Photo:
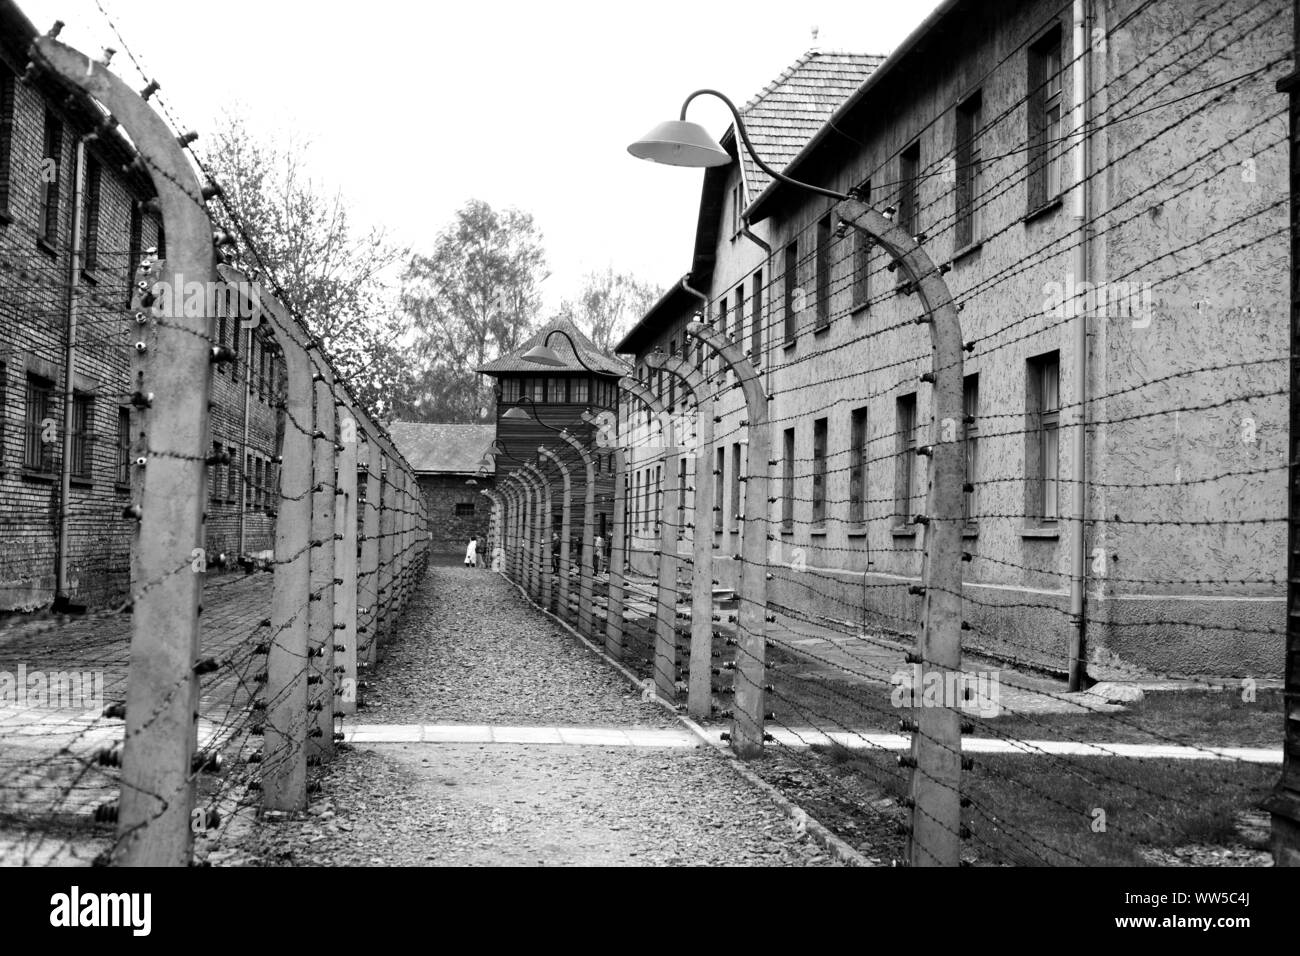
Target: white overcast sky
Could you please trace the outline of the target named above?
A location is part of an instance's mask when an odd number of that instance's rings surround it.
[[[457,207],[472,198],[531,211],[544,235],[552,275],[543,286],[548,308],[576,292],[585,271],[612,266],[664,287],[689,267],[702,173],[633,160],[625,147],[658,121],[676,117],[685,94],[704,85],[725,92],[741,105],[807,49],[816,25],[820,49],[888,54],[938,3],[879,0],[726,3],[715,0],[654,0],[637,4],[468,0],[457,2],[290,2],[286,0],[100,0],[182,124],[203,134],[226,108],[242,103],[253,132],[290,131],[311,142],[306,162],[314,179],[346,196],[358,222],[382,225],[400,242],[426,248]],[[93,0],[17,0],[42,32],[57,18],[67,23],[61,39],[95,57],[105,45],[119,49],[112,66],[135,85],[140,77]],[[703,98],[692,104],[690,116],[719,136],[730,122],[724,106]]]

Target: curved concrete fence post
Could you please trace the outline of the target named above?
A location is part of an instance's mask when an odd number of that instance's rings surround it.
[[[620,388],[649,408],[660,424],[662,448],[662,470],[659,524],[659,546],[657,552],[657,580],[655,604],[655,635],[653,668],[656,690],[666,701],[675,702],[677,697],[677,640],[678,565],[677,542],[681,521],[677,517],[678,462],[680,457],[672,417],[650,389],[633,379],[625,377],[619,383]]]
[[[615,447],[612,451],[614,463],[614,482],[613,509],[610,536],[610,552],[606,612],[606,651],[617,660],[624,656],[625,644],[625,574],[627,562],[626,547],[627,519],[627,479],[626,456],[623,447]]]
[[[561,619],[572,622],[573,618],[570,602],[570,579],[571,563],[570,554],[571,532],[571,495],[572,485],[569,467],[560,457],[544,446],[538,446],[539,459],[551,462],[561,474],[562,499],[561,514],[560,550],[558,564],[558,575],[559,579],[556,600],[556,612]]]
[[[596,470],[595,459],[583,443],[566,431],[562,431],[559,437],[570,446],[583,462],[585,473],[583,516],[583,530],[579,562],[579,581],[577,625],[579,631],[590,639],[595,640],[592,613],[595,563],[594,542],[595,530]]]
[[[714,393],[704,377],[696,368],[680,358],[655,351],[646,356],[646,365],[652,369],[661,369],[681,380],[694,396],[695,403],[697,440],[692,486],[693,520],[689,526],[692,534],[692,577],[690,624],[690,662],[688,682],[687,713],[697,719],[708,717],[712,710],[713,588],[713,534],[714,483],[710,478],[714,425]]]
[[[930,459],[930,480],[926,514],[915,520],[924,526],[925,543],[922,626],[918,642],[922,683],[931,674],[947,687],[947,676],[961,671],[962,550],[964,470],[963,341],[957,309],[938,268],[913,237],[877,211],[852,198],[840,203],[836,211],[842,221],[864,232],[902,267],[924,313],[918,321],[929,325],[933,354],[933,443],[916,450]],[[915,866],[958,866],[960,861],[961,809],[961,715],[957,707],[918,707],[912,745],[910,861]]]
[[[552,526],[552,489],[550,481],[537,465],[530,461],[521,466],[538,487],[538,508],[536,516],[534,533],[537,546],[537,559],[539,588],[536,598],[544,608],[550,609],[553,602],[553,595],[556,576],[552,570],[550,541]]]
[[[135,163],[155,186],[172,255],[167,262],[168,281],[182,283],[175,295],[147,296],[140,333],[150,352],[142,389],[154,396],[148,416],[147,462],[140,505],[127,513],[138,519],[138,579],[132,581],[133,612],[117,837],[111,856],[116,864],[146,866],[186,866],[190,861],[193,836],[190,816],[195,797],[191,764],[196,748],[199,687],[194,665],[200,651],[199,605],[203,581],[194,560],[202,553],[213,351],[207,310],[187,316],[181,291],[191,282],[206,290],[216,279],[212,226],[193,167],[170,128],[145,101],[107,68],[47,35],[33,43],[33,60],[64,84],[93,96],[121,126],[142,156]]]
[[[310,588],[308,597],[309,659],[309,712],[308,755],[327,759],[333,752],[334,699],[333,648],[335,581],[334,559],[336,456],[336,430],[333,371],[313,343],[311,353],[315,366],[312,379],[314,384],[314,405],[312,455],[313,480],[311,500]]]
[[[730,342],[717,331],[698,322],[690,322],[686,329],[687,334],[699,340],[720,358],[737,376],[747,405],[748,472],[745,478],[745,506],[742,527],[741,560],[737,625],[738,656],[735,663],[734,715],[730,739],[733,750],[742,757],[752,757],[760,752],[764,741],[765,631],[767,616],[767,535],[768,520],[769,434],[767,396],[752,364],[739,346]]]

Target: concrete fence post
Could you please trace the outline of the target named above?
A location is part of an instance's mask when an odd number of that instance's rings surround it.
[[[767,558],[769,461],[770,447],[768,397],[752,364],[739,346],[728,341],[720,332],[698,322],[690,322],[685,333],[701,341],[736,374],[745,398],[748,416],[748,471],[746,476],[737,623],[738,656],[735,662],[734,714],[730,740],[733,750],[742,757],[756,756],[760,751],[765,738],[763,727],[765,718],[765,629],[767,621]]]
[[[908,290],[917,294],[924,314],[920,321],[929,326],[933,352],[933,443],[917,449],[930,459],[927,515],[917,517],[924,529],[925,549],[922,594],[922,626],[918,642],[922,686],[930,686],[931,674],[942,688],[952,684],[947,675],[961,674],[962,544],[964,489],[964,440],[966,419],[963,401],[963,344],[958,312],[939,270],[914,238],[880,213],[858,201],[848,199],[836,207],[840,220],[865,233],[902,267],[908,279]],[[960,864],[962,758],[960,701],[944,701],[942,706],[917,706],[910,756],[912,813],[909,840],[909,861],[916,866],[956,866]]]
[[[335,507],[334,564],[337,583],[335,589],[333,650],[337,677],[336,710],[344,715],[356,713],[357,667],[358,583],[357,579],[358,453],[358,421],[346,407],[339,414],[338,426],[340,450],[337,463],[338,484]]]
[[[536,591],[536,557],[535,526],[537,507],[536,501],[538,490],[533,481],[521,467],[514,473],[520,488],[520,510],[519,533],[520,577],[519,582],[529,596],[534,598]]]
[[[538,510],[536,518],[536,531],[539,592],[536,599],[547,609],[552,608],[555,576],[552,568],[551,549],[552,515],[552,488],[549,480],[536,464],[529,462],[522,465],[525,471],[538,487]]]
[[[582,460],[585,470],[585,479],[582,541],[579,559],[579,586],[577,624],[579,632],[591,639],[595,639],[592,616],[594,569],[595,504],[596,498],[596,470],[594,457],[581,442],[566,431],[562,431],[560,436]]]
[[[358,600],[360,604],[358,626],[358,658],[370,666],[376,662],[378,650],[378,609],[380,522],[382,502],[382,482],[380,468],[380,454],[373,426],[367,423],[364,461],[365,501],[361,519],[361,548],[358,577]]]
[[[309,650],[309,710],[314,716],[309,722],[308,756],[327,758],[333,754],[334,701],[333,651],[335,584],[334,555],[336,484],[336,426],[333,371],[318,350],[313,348],[316,367],[314,374],[313,473],[310,562],[310,589],[308,599]]]
[[[614,462],[614,495],[610,539],[610,552],[606,612],[606,635],[605,644],[607,652],[616,659],[622,659],[625,645],[624,638],[625,569],[627,560],[625,537],[626,532],[627,480],[626,455],[622,447],[615,447],[612,451]]]
[[[313,364],[304,331],[276,298],[262,295],[263,314],[284,359],[286,372],[280,412],[284,425],[278,455],[280,461],[274,537],[274,568],[265,696],[258,702],[265,705],[261,767],[262,803],[266,809],[290,811],[306,807],[306,767],[308,732],[308,672],[310,571],[312,559],[312,472]],[[217,267],[224,282],[237,287],[251,280],[230,267],[223,265]]]
[[[377,653],[382,660],[392,627],[392,599],[394,584],[394,561],[396,525],[396,465],[385,441],[380,442],[381,494],[381,508],[380,512],[377,605],[377,627],[376,631]]]
[[[559,579],[556,600],[556,612],[561,619],[572,622],[573,618],[570,602],[570,578],[571,562],[570,555],[571,533],[571,500],[572,482],[569,468],[559,456],[543,446],[539,446],[538,451],[541,460],[548,460],[553,463],[562,476],[561,530],[558,575]]]
[[[499,569],[513,580],[517,578],[517,571],[514,553],[516,531],[515,526],[518,512],[517,491],[517,484],[512,475],[505,475],[500,478],[497,484],[497,490],[503,505],[503,513],[499,546],[501,559]]]
[[[655,633],[653,669],[657,693],[668,702],[675,702],[677,697],[677,663],[678,535],[682,522],[676,517],[677,503],[679,449],[672,417],[651,390],[634,379],[625,376],[619,383],[620,388],[644,404],[659,422],[663,452],[659,525],[659,544],[656,564],[657,582],[654,613]]]
[[[191,858],[194,790],[191,766],[197,740],[198,680],[194,670],[200,649],[199,605],[202,588],[208,416],[213,359],[209,314],[187,315],[180,289],[155,304],[153,292],[140,296],[143,308],[134,331],[150,353],[142,389],[151,395],[143,492],[138,509],[138,580],[132,581],[133,611],[117,841],[112,852],[113,863],[140,866],[185,866]],[[64,83],[87,93],[103,104],[144,157],[140,164],[154,184],[171,248],[164,281],[209,285],[216,277],[211,222],[200,199],[201,187],[174,134],[145,101],[105,67],[49,36],[36,39],[32,55]]]
[[[690,659],[687,706],[688,715],[697,719],[708,717],[712,710],[713,588],[713,528],[714,484],[711,478],[714,423],[714,391],[695,367],[675,356],[665,356],[660,350],[646,355],[646,365],[652,369],[661,369],[683,381],[694,397],[696,408],[696,456],[692,481],[693,493]]]

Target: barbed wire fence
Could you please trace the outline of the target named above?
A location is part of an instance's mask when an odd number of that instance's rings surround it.
[[[187,864],[207,856],[246,809],[304,810],[318,770],[332,757],[343,717],[364,703],[364,672],[382,656],[426,564],[426,513],[414,474],[376,418],[363,408],[307,325],[265,287],[276,279],[189,146],[193,140],[161,106],[153,79],[137,94],[108,68],[111,52],[95,61],[57,41],[58,26],[34,42],[24,84],[99,104],[96,129],[75,142],[73,190],[100,186],[86,171],[86,144],[99,140],[104,152],[126,152],[125,172],[150,178],[158,196],[135,207],[129,225],[139,243],[85,242],[76,197],[54,229],[36,228],[16,217],[7,226],[51,247],[23,257],[7,249],[0,267],[0,310],[13,319],[10,346],[27,352],[25,393],[2,401],[4,450],[22,463],[0,476],[14,494],[3,516],[6,538],[24,545],[7,553],[0,637],[0,680],[6,681],[0,723],[0,857],[7,863]],[[253,280],[222,261],[239,241],[267,280]],[[214,232],[207,204],[220,201],[242,236]]]
[[[1293,55],[1278,25],[1287,12],[1280,2],[1198,7],[1161,33],[1161,5],[1146,1],[1092,35],[1061,64],[1066,72],[1130,28],[1157,38],[1132,66],[1089,91],[1086,111],[1065,112],[1057,135],[1038,145],[1006,128],[1038,91],[1034,88],[974,126],[980,134],[1002,131],[998,152],[971,158],[958,145],[917,172],[917,199],[875,167],[850,199],[794,231],[758,272],[705,303],[674,354],[644,354],[636,379],[625,381],[619,434],[596,440],[629,456],[617,483],[630,553],[609,567],[608,597],[585,632],[646,678],[648,690],[714,727],[777,785],[812,803],[835,832],[871,855],[915,865],[1169,862],[1201,838],[1230,841],[1274,781],[1280,726],[1253,749],[1249,720],[1282,707],[1287,452],[1288,336],[1287,108],[1272,86]],[[1082,139],[1110,136],[1105,158],[1061,175],[1064,201],[1085,184],[1119,183],[1087,228],[1027,232],[1029,249],[998,256],[994,240],[1026,227],[1021,194],[1040,162],[1065,162]],[[505,483],[494,520],[509,573],[540,597],[552,574],[535,519],[550,488],[536,475]],[[1067,692],[1057,681],[1080,676],[1218,691],[1213,705],[1243,722],[1206,728],[1104,696]],[[1082,322],[1086,351],[1115,367],[1086,391],[1063,359]],[[1105,243],[1113,270],[1084,282],[1074,258],[1082,243]],[[925,250],[969,246],[972,232],[986,251],[973,265],[931,260]],[[1064,467],[1086,442],[1109,462],[1081,480]],[[1083,567],[1037,545],[1077,537],[1085,544]],[[1189,667],[1166,649],[1187,637],[1209,649]],[[1231,616],[1193,610],[1197,595],[1235,603]],[[1152,244],[1149,223],[1161,214],[1183,223]],[[1025,377],[1029,398],[998,385]],[[1261,292],[1248,303],[1224,292],[1235,287]],[[958,183],[970,193],[965,211],[952,205]],[[1181,456],[1171,434],[1204,454]],[[1071,584],[1090,612],[1071,604]]]

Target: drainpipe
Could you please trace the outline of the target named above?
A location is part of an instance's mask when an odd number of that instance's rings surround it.
[[[253,330],[250,326],[246,331],[245,355],[248,362],[248,373],[245,377],[241,454],[241,460],[237,465],[241,470],[247,468],[248,458],[250,402],[251,396]],[[241,483],[240,506],[238,525],[238,555],[242,557],[246,552],[246,527],[247,501],[249,490],[249,475],[245,472]],[[232,317],[233,321],[243,323],[238,317]]]
[[[1070,636],[1068,690],[1074,692],[1085,689],[1089,682],[1086,672],[1086,532],[1088,380],[1087,376],[1088,310],[1085,290],[1088,279],[1088,144],[1087,127],[1088,63],[1091,53],[1082,53],[1088,45],[1086,0],[1073,0],[1072,75],[1073,98],[1071,148],[1073,183],[1070,198],[1070,209],[1077,240],[1071,257],[1076,293],[1072,318],[1073,338],[1073,374],[1078,414],[1074,435],[1072,459],[1072,520],[1074,531],[1071,542],[1070,611],[1073,630]]]
[[[71,245],[68,280],[69,290],[65,330],[62,459],[60,467],[58,525],[56,551],[56,592],[54,604],[58,608],[69,608],[69,531],[70,487],[73,447],[74,378],[76,365],[76,342],[78,318],[77,292],[82,264],[82,219],[84,196],[82,182],[85,164],[85,135],[77,137],[74,155]]]

